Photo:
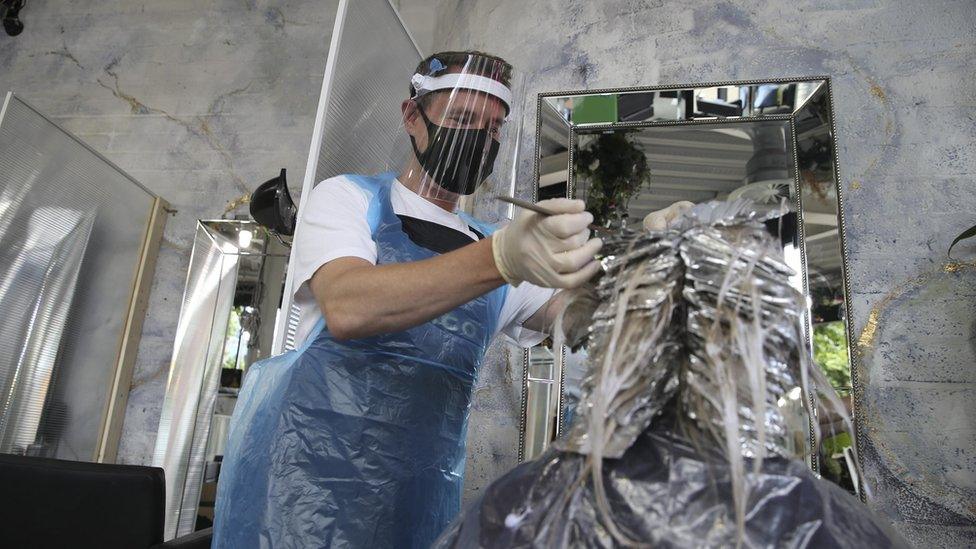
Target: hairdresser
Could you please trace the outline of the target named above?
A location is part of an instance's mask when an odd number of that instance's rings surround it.
[[[526,347],[541,342],[556,288],[576,288],[600,269],[594,258],[602,242],[589,236],[592,218],[579,200],[557,199],[544,204],[559,214],[548,217],[525,211],[500,231],[458,211],[459,198],[473,193],[492,171],[513,100],[512,67],[500,58],[471,51],[438,53],[421,62],[410,81],[409,96],[401,104],[403,126],[413,153],[399,171],[374,176],[346,175],[323,181],[313,189],[300,215],[292,254],[298,281],[295,301],[300,310],[297,351],[261,362],[250,370],[235,411],[219,485],[214,531],[214,547],[427,547],[459,511],[468,405],[480,363],[493,336],[502,331]]]

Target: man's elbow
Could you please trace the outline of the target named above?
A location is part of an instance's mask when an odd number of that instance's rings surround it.
[[[359,338],[361,330],[359,323],[353,315],[326,311],[324,314],[327,328],[334,339],[341,341],[345,341]]]
[[[372,329],[372,319],[367,315],[355,310],[350,310],[345,307],[320,304],[325,320],[326,327],[333,338],[339,341],[345,341],[367,337],[376,334]]]
[[[332,261],[321,266],[310,280],[310,288],[324,316],[327,329],[335,340],[347,340],[360,338],[370,335],[365,331],[371,321],[363,314],[361,302],[355,299],[346,282],[364,267],[372,268],[371,264],[360,258],[343,257]]]

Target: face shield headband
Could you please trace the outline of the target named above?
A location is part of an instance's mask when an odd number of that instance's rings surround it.
[[[506,113],[511,113],[512,97],[512,91],[508,86],[494,79],[476,74],[464,73],[449,73],[438,76],[427,76],[417,73],[411,79],[411,83],[415,91],[413,98],[417,99],[429,93],[442,90],[465,89],[479,91],[496,97],[503,102],[506,108]]]

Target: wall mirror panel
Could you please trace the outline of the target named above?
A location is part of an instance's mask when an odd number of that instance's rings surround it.
[[[702,202],[746,197],[760,202],[788,204],[790,213],[766,225],[782,242],[783,258],[798,273],[791,282],[809,297],[804,329],[814,359],[833,386],[817,388],[821,391],[835,391],[856,410],[857,380],[851,378],[851,346],[843,240],[829,78],[816,77],[795,79],[540,94],[538,102],[535,201],[563,196],[583,199],[599,224],[613,228],[625,226],[638,229],[645,215],[680,201]],[[520,459],[532,459],[572,422],[587,366],[585,348],[576,352],[542,347],[525,352]],[[822,451],[807,454],[811,466],[854,492],[857,487],[850,433],[839,432],[828,414],[807,414],[799,386],[778,403],[795,417],[795,449],[799,455],[817,446],[814,425],[839,433],[821,445]],[[551,396],[542,388],[553,387]]]
[[[220,464],[231,418],[244,375],[251,364],[271,354],[275,324],[280,312],[288,247],[253,221],[216,220],[198,222],[196,230],[168,382],[152,464],[166,471],[166,539],[190,533],[212,520]]]

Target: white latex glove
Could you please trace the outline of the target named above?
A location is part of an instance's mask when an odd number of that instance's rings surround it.
[[[559,214],[548,216],[522,209],[513,222],[492,235],[492,248],[496,266],[505,280],[514,286],[524,281],[543,287],[556,288],[575,288],[593,277],[601,266],[593,258],[603,244],[599,238],[589,239],[590,233],[588,226],[593,220],[593,216],[586,211],[584,201],[559,198],[541,201],[539,205]]]
[[[679,201],[664,209],[649,213],[643,220],[643,226],[645,230],[666,230],[676,219],[695,206],[694,203],[687,201]]]

